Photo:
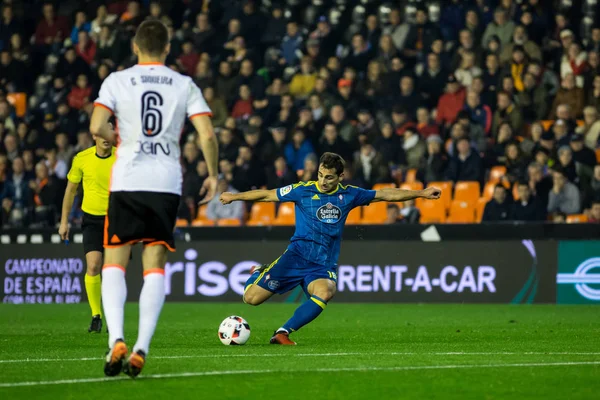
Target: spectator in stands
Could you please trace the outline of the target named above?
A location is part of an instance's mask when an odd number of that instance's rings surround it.
[[[361,145],[360,150],[355,157],[354,164],[354,171],[353,175],[359,180],[363,182],[368,188],[372,188],[375,183],[383,183],[391,181],[389,169],[382,155],[376,152],[375,149],[371,143],[367,141]]]
[[[584,87],[584,74],[588,67],[587,60],[587,53],[581,50],[580,44],[573,43],[569,45],[566,53],[562,57],[560,68],[560,74],[563,79],[568,75],[572,74],[575,78],[576,85],[579,89]]]
[[[266,27],[262,32],[261,43],[266,47],[274,46],[279,44],[282,40],[286,33],[286,26],[285,19],[283,13],[283,9],[280,4],[274,4],[271,10],[271,17],[267,20]]]
[[[513,132],[521,133],[523,126],[523,118],[520,110],[514,103],[509,93],[503,91],[498,93],[497,98],[497,108],[493,115],[492,126],[492,132],[498,132],[500,125],[504,122],[509,122]]]
[[[459,67],[455,70],[454,74],[457,80],[462,86],[467,87],[471,86],[473,79],[482,75],[482,69],[476,65],[475,53],[471,51],[465,51],[462,55]]]
[[[95,59],[97,50],[96,45],[93,40],[90,39],[87,31],[81,30],[83,31],[79,31],[77,44],[75,45],[75,49],[78,56],[82,58],[89,66],[93,63]]]
[[[263,168],[261,168],[258,158],[254,156],[252,149],[246,145],[239,146],[238,154],[233,171],[233,178],[231,183],[237,190],[244,191],[255,189],[260,187],[264,184],[266,179]]]
[[[542,59],[542,53],[538,45],[534,41],[529,39],[526,28],[524,25],[519,25],[515,27],[512,38],[512,42],[503,47],[500,56],[500,63],[505,64],[509,62],[513,54],[513,49],[517,46],[522,46],[524,51],[528,58],[538,60]]]
[[[355,118],[360,106],[359,95],[353,91],[352,84],[353,86],[353,80],[343,78],[338,80],[337,86],[338,88],[338,97],[337,101],[338,105],[344,109],[346,115],[350,118]]]
[[[600,223],[600,197],[597,197],[592,203],[592,205],[590,211],[590,215],[588,219],[588,223]]]
[[[548,207],[547,209],[550,214],[558,211],[568,214],[577,214],[580,210],[580,194],[576,185],[569,181],[564,170],[559,167],[552,171],[553,186],[549,194]]]
[[[558,78],[554,72],[550,69],[544,67],[539,60],[531,60],[527,68],[527,72],[532,74],[535,78],[538,85],[542,86],[547,89],[549,95],[553,97],[555,96],[560,87],[560,82]]]
[[[543,221],[545,218],[545,210],[538,202],[536,198],[531,195],[531,190],[527,181],[520,181],[517,187],[518,199],[512,204],[509,219],[516,221]]]
[[[201,200],[200,192],[205,179],[208,175],[208,169],[205,161],[199,161],[193,166],[191,166],[184,176],[183,189],[183,197],[189,199],[192,205],[192,215],[196,215],[196,206]]]
[[[426,145],[419,134],[413,129],[407,129],[403,136],[403,149],[405,154],[406,160],[406,164],[409,169],[417,169],[421,167],[423,163],[426,150]]]
[[[184,171],[184,175],[189,173],[195,171],[197,163],[199,162],[199,151],[197,145],[193,142],[186,142],[183,146],[182,150],[182,154],[181,163]]]
[[[249,86],[244,84],[239,87],[239,92],[238,97],[233,106],[231,110],[231,116],[236,119],[247,120],[253,112],[253,100],[251,92]]]
[[[207,204],[207,218],[216,221],[220,219],[237,219],[242,221],[244,214],[244,202],[237,202],[227,205],[223,205],[219,200],[217,195]],[[239,192],[224,179],[220,179],[218,184],[217,191],[219,195],[224,192],[238,193]]]
[[[566,223],[566,220],[567,214],[563,212],[559,211],[556,212],[551,214],[551,218],[552,222],[556,224],[561,223]]]
[[[383,79],[382,69],[382,65],[378,60],[373,60],[369,62],[365,79],[359,81],[356,88],[356,92],[365,98],[365,99],[373,109],[381,105],[382,98],[389,89],[386,85],[386,83]]]
[[[286,65],[293,66],[297,64],[298,58],[297,53],[301,48],[303,42],[303,38],[301,34],[297,23],[293,21],[287,22],[286,30],[286,34],[283,39],[281,43],[281,48],[282,56],[285,61]]]
[[[290,84],[289,89],[290,93],[294,96],[301,99],[305,98],[313,91],[315,84],[317,76],[313,69],[312,65],[312,61],[308,57],[304,57],[301,61],[300,66],[300,72],[294,75]]]
[[[571,149],[566,144],[558,149],[558,162],[557,164],[567,178],[569,182],[579,184],[579,178],[577,174],[577,170],[574,162]]]
[[[439,135],[439,129],[438,125],[433,122],[430,118],[429,111],[427,107],[419,107],[417,110],[417,124],[416,128],[418,133],[424,138],[427,138],[431,135]]]
[[[27,83],[28,75],[28,69],[22,61],[14,59],[11,53],[8,49],[4,49],[0,54],[0,84],[6,87],[10,90],[14,92],[25,90],[28,85]]]
[[[448,161],[447,155],[445,153],[442,146],[443,142],[439,135],[433,135],[427,138],[427,150],[426,159],[423,167],[419,174],[426,183],[431,182],[444,180],[444,175],[447,167]]]
[[[84,74],[80,74],[77,78],[76,84],[71,90],[67,97],[68,105],[72,108],[76,110],[81,110],[90,104],[90,97],[92,92],[92,88],[89,84],[88,77]]]
[[[326,152],[332,152],[341,155],[344,159],[349,160],[351,156],[352,152],[349,146],[343,139],[339,137],[335,124],[331,123],[327,123],[324,128],[323,133],[319,141],[319,154],[322,154]]]
[[[202,92],[205,99],[212,113],[212,121],[215,126],[219,127],[223,125],[228,115],[227,107],[223,98],[219,96],[216,96],[215,89],[210,86],[205,88]]]
[[[141,12],[140,5],[137,1],[130,1],[127,5],[126,11],[121,15],[120,22],[121,25],[126,31],[133,32],[137,29],[137,26],[143,22],[144,18]]]
[[[396,204],[391,203],[387,205],[386,212],[386,218],[384,222],[384,224],[389,225],[391,225],[399,223],[400,214],[398,205]]]
[[[491,130],[492,124],[492,112],[489,106],[481,103],[480,99],[480,95],[473,89],[467,90],[466,98],[465,109],[469,114],[469,119],[483,128],[486,135],[489,135]]]
[[[90,33],[92,37],[97,38],[101,31],[103,26],[107,26],[112,25],[115,21],[117,17],[115,14],[109,14],[106,5],[102,4],[97,7],[96,13],[96,17],[91,23],[91,29]]]
[[[42,9],[43,19],[38,24],[35,33],[35,44],[39,46],[49,46],[60,43],[67,37],[70,32],[66,18],[62,16],[56,16],[53,4],[49,2],[44,4]]]
[[[437,106],[439,99],[442,95],[448,78],[448,71],[442,66],[438,55],[434,53],[429,53],[427,56],[425,65],[419,64],[416,68],[416,73],[418,80],[418,87],[419,93],[428,108],[432,108]]]
[[[235,138],[231,130],[226,128],[222,128],[218,130],[219,142],[219,153],[220,159],[225,159],[231,162],[235,161],[237,157],[239,144]]]
[[[53,225],[56,218],[57,211],[61,206],[62,195],[64,188],[64,180],[57,175],[49,175],[49,170],[46,162],[38,162],[35,168],[35,179],[29,182],[29,186],[33,195],[33,201],[35,209],[35,217],[36,223],[40,223],[44,226]]]
[[[584,104],[584,93],[582,88],[576,87],[575,82],[575,78],[573,74],[567,74],[562,80],[561,87],[557,93],[551,108],[549,119],[554,119],[558,116],[557,107],[562,104],[568,105],[571,112],[574,117],[582,116]]]
[[[485,206],[482,218],[482,222],[493,222],[506,221],[510,219],[512,202],[508,200],[506,188],[501,184],[497,184],[494,189],[493,197]]]
[[[4,137],[4,148],[6,156],[9,162],[12,162],[19,157],[19,152],[17,138],[14,134],[10,133]]]
[[[523,80],[523,90],[517,94],[517,100],[520,107],[522,107],[523,117],[526,122],[530,122],[542,120],[548,115],[548,93],[545,87],[537,84],[534,76],[530,73],[525,73]]]
[[[428,15],[428,9],[423,5],[418,5],[415,17],[415,23],[410,25],[409,31],[406,38],[402,52],[405,57],[409,60],[413,60],[422,57],[427,50],[431,48],[433,42],[441,38],[441,33],[437,25],[430,22]]]
[[[4,210],[13,224],[20,224],[22,221],[26,223],[27,214],[31,204],[32,195],[28,180],[24,170],[24,164],[22,158],[18,157],[12,161],[12,175],[4,184],[3,192],[0,196]]]
[[[284,155],[281,155],[276,157],[273,165],[267,169],[267,189],[274,189],[286,186],[294,183],[298,180],[296,174],[288,168]]]
[[[348,143],[352,144],[355,143],[357,136],[357,132],[354,126],[346,119],[346,115],[345,111],[343,107],[339,105],[335,105],[331,108],[330,115],[331,122],[335,124],[339,136]]]
[[[507,169],[506,176],[509,182],[513,183],[518,181],[522,181],[525,179],[526,171],[526,160],[520,149],[517,142],[511,142],[506,146],[505,153],[505,165]]]
[[[501,47],[505,46],[509,44],[512,37],[515,29],[515,25],[508,17],[505,10],[499,6],[494,12],[493,18],[493,22],[488,25],[483,35],[482,39],[482,43],[487,43],[492,36],[497,36],[500,41]]]
[[[318,178],[318,160],[316,154],[312,153],[305,158],[301,177],[300,175],[300,180],[305,182],[312,181],[316,181]]]
[[[460,138],[456,144],[457,154],[451,158],[446,173],[446,178],[454,182],[461,181],[474,181],[481,182],[483,178],[482,160],[478,154],[471,149],[469,141],[466,137]]]
[[[599,143],[600,135],[600,120],[598,117],[598,109],[593,106],[588,106],[584,108],[583,116],[584,114],[584,124],[576,129],[576,133],[584,136],[585,146],[592,150],[598,147]]]
[[[458,112],[463,108],[466,95],[465,89],[461,87],[454,75],[450,75],[447,80],[446,93],[441,96],[438,103],[437,108],[436,123],[445,127],[445,128],[449,128],[450,126],[456,119]]]
[[[210,67],[210,62],[207,57],[206,52],[203,55],[205,59],[201,59],[196,65],[193,77],[195,83],[203,92],[205,88],[214,85],[214,80],[213,73]]]
[[[498,86],[500,81],[501,73],[500,63],[496,54],[490,53],[485,57],[485,68],[481,77],[483,85],[483,91],[479,93],[482,97],[482,102],[487,105],[492,109],[496,109],[497,93],[500,89]]]
[[[401,210],[400,211],[401,222],[404,223],[415,224],[419,223],[421,215],[420,211],[415,205],[415,200],[409,200],[404,202]]]
[[[296,129],[292,135],[292,142],[288,143],[285,148],[285,155],[287,162],[295,171],[302,170],[304,166],[304,159],[310,154],[315,152],[315,151],[311,143],[307,140],[305,132],[300,129]]]
[[[380,153],[387,164],[392,169],[402,165],[406,165],[406,157],[400,137],[394,133],[392,125],[390,121],[384,121],[381,126],[381,135],[378,136],[373,143],[374,147],[378,153]]]
[[[571,151],[572,149],[573,160],[577,163],[581,164],[591,169],[596,165],[597,161],[595,152],[589,148],[585,146],[583,140],[583,136],[576,134],[571,136],[570,143]]]
[[[14,133],[16,129],[16,125],[13,117],[11,111],[10,106],[7,100],[0,100],[0,122],[5,130],[11,133]]]
[[[58,160],[63,162],[66,166],[70,165],[72,159],[75,154],[73,146],[70,145],[68,135],[65,133],[58,133],[55,139],[55,143],[57,151],[56,152],[56,157]]]

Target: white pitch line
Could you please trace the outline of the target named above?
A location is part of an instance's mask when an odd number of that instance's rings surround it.
[[[153,356],[152,359],[186,359],[219,358],[239,358],[254,357],[258,358],[267,357],[338,357],[364,355],[386,355],[390,356],[417,355],[447,356],[458,355],[558,355],[600,355],[600,352],[502,352],[378,352],[374,353],[368,352],[343,352],[338,353],[305,353],[291,354],[283,353],[261,354],[224,354],[208,355],[210,354],[196,355],[164,356]],[[83,357],[81,358],[38,358],[12,359],[0,360],[0,364],[35,362],[67,362],[90,361],[96,361],[103,360],[105,357]]]
[[[208,371],[147,375],[137,378],[137,380],[160,379],[194,377],[228,375],[236,375],[259,374],[277,373],[330,372],[362,372],[385,371],[401,371],[424,370],[447,369],[499,368],[543,367],[562,366],[571,366],[600,365],[600,361],[583,361],[579,362],[532,363],[494,364],[487,364],[479,365],[475,364],[457,365],[402,366],[394,367],[368,367],[328,368],[321,368],[306,370],[235,370]],[[112,382],[116,380],[127,380],[131,378],[121,376],[113,378],[106,377],[98,378],[69,379],[65,380],[20,382],[0,383],[0,388],[52,385],[61,385],[85,383]]]

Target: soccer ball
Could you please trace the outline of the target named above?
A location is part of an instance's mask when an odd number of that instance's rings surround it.
[[[218,336],[221,342],[225,345],[244,345],[248,340],[250,336],[250,327],[248,323],[244,318],[237,316],[230,316],[223,320],[218,329]]]

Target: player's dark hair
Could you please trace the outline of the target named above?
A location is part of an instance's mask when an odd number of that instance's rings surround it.
[[[329,152],[325,152],[320,158],[319,163],[321,165],[325,168],[330,169],[335,169],[337,175],[341,175],[344,170],[345,162],[343,158],[338,154]]]
[[[138,28],[134,40],[142,53],[154,56],[161,56],[169,42],[169,35],[167,27],[159,20],[145,20]]]

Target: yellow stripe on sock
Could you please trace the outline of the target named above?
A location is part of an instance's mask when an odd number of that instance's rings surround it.
[[[84,279],[88,301],[91,310],[92,316],[97,315],[102,315],[101,302],[101,276],[100,274],[93,276],[86,274]]]
[[[325,309],[327,305],[327,304],[320,300],[313,297],[309,298],[323,309]]]

